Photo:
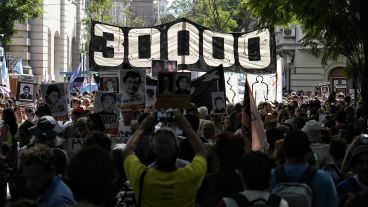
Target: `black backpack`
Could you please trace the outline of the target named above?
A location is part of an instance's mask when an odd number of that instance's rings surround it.
[[[228,197],[232,199],[236,202],[239,207],[279,207],[281,201],[281,197],[277,196],[278,195],[271,194],[268,200],[261,198],[256,199],[250,202],[244,195],[237,193],[239,194],[235,194],[228,196]]]

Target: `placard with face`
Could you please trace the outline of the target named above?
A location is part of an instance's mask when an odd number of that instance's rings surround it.
[[[97,91],[95,96],[94,113],[98,114],[102,118],[105,128],[105,132],[109,134],[116,135],[118,134],[119,121],[120,113],[120,107],[122,98],[122,94],[111,92],[107,92]]]
[[[49,105],[52,114],[57,120],[62,121],[69,120],[68,113],[67,91],[64,83],[56,83],[54,84],[42,84],[41,87],[41,91],[43,102]]]
[[[225,114],[226,104],[225,97],[225,93],[223,92],[213,92],[212,95],[212,104],[213,114]]]
[[[146,86],[146,71],[144,70],[122,70],[120,75],[121,75],[120,81],[121,79],[120,90],[122,92],[123,96],[122,103],[122,107],[125,109],[144,109],[145,105],[146,97],[145,98],[146,92],[145,88]]]

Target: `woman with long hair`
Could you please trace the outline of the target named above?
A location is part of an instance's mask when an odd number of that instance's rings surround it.
[[[17,149],[15,135],[17,133],[18,127],[16,116],[13,110],[11,109],[4,109],[2,116],[3,122],[3,123],[0,129],[0,134],[1,132],[0,138],[2,145],[1,147],[2,153],[9,161],[12,160],[16,160],[17,154],[16,156]]]

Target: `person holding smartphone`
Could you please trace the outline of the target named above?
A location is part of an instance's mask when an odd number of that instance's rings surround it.
[[[128,180],[132,186],[137,202],[143,206],[155,206],[159,204],[162,206],[194,206],[196,195],[205,175],[207,169],[206,152],[203,144],[195,131],[191,127],[189,123],[179,110],[174,110],[176,123],[183,131],[189,140],[193,149],[196,154],[192,162],[183,168],[177,167],[176,164],[179,148],[177,136],[171,128],[164,127],[159,129],[153,134],[152,141],[152,151],[156,158],[154,167],[147,168],[137,157],[134,152],[143,134],[153,128],[156,123],[154,114],[150,114],[141,124],[129,140],[123,153],[124,167]]]

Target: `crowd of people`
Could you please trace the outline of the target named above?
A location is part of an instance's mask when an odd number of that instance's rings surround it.
[[[94,94],[71,94],[70,121],[57,121],[52,115],[52,107],[38,99],[35,108],[16,106],[14,101],[7,94],[0,94],[2,123],[0,130],[1,145],[0,174],[0,206],[53,206],[105,206],[110,207],[127,206],[155,206],[160,207],[171,206],[230,207],[259,205],[284,207],[293,206],[333,207],[342,206],[364,206],[368,201],[368,135],[361,105],[352,103],[349,96],[332,93],[328,99],[321,100],[316,96],[304,96],[295,92],[286,96],[283,103],[269,102],[259,102],[258,109],[266,133],[267,147],[261,152],[248,151],[242,133],[242,103],[227,103],[224,114],[216,115],[206,107],[193,104],[188,109],[170,109],[171,119],[161,118],[158,123],[155,106],[148,106],[143,110],[122,110],[120,120],[120,135],[112,135],[105,132],[103,120],[98,113],[93,113]],[[74,138],[83,139],[83,147],[73,155],[68,152],[63,144]],[[329,159],[323,158],[313,151],[312,144],[329,144]],[[111,139],[115,136],[122,136],[116,145]]]

